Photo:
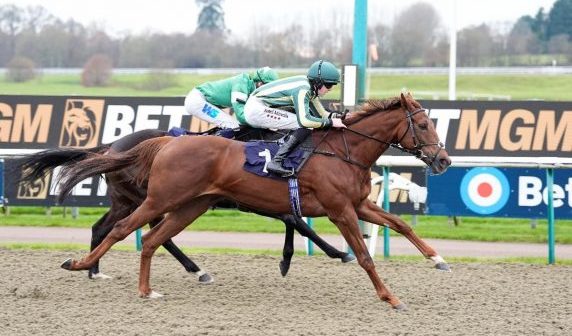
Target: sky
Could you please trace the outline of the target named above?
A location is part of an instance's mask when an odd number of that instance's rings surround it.
[[[160,32],[171,33],[175,32],[192,33],[196,26],[199,10],[194,0],[170,0],[158,1],[110,0],[0,0],[0,4],[14,4],[20,7],[41,5],[58,18],[65,20],[71,18],[85,25],[93,23],[104,28],[108,33],[118,36],[129,33]],[[302,24],[309,23],[327,25],[334,15],[348,22],[353,22],[353,14],[354,0],[225,0],[223,4],[226,25],[235,36],[246,35],[257,26],[264,26],[279,30],[297,21]],[[541,6],[548,12],[556,0],[424,0],[436,8],[441,17],[444,28],[448,28],[451,23],[452,4],[456,1],[457,27],[462,28],[483,23],[501,25],[515,22],[520,16],[527,15],[534,16]],[[400,12],[421,0],[368,0],[368,24],[382,23],[389,25]]]

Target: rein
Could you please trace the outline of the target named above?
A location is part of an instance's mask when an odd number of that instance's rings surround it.
[[[344,157],[340,157],[332,152],[313,150],[314,153],[335,157],[341,160],[359,167],[365,170],[370,169],[371,167],[352,159],[349,147],[344,132],[347,131],[355,134],[370,140],[372,140],[384,145],[395,148],[401,151],[412,155],[421,160],[429,159],[429,165],[433,164],[441,150],[445,148],[444,144],[442,142],[434,143],[421,143],[416,135],[412,118],[416,114],[427,110],[423,108],[419,108],[411,112],[405,109],[408,127],[404,134],[399,139],[396,143],[384,141],[372,136],[347,127],[342,129],[342,137],[344,144],[345,153]],[[411,129],[414,144],[414,148],[405,148],[400,144]],[[440,148],[434,156],[430,157],[425,154],[422,149],[426,146],[432,146],[434,145]],[[320,140],[316,147],[318,147],[323,141],[329,132],[329,129]]]

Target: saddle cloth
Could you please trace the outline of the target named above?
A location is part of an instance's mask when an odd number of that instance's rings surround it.
[[[266,168],[267,165],[272,159],[278,150],[279,144],[275,142],[253,141],[244,144],[245,159],[244,169],[249,172],[260,176],[281,179],[287,179],[268,171]],[[308,152],[301,149],[297,148],[288,155],[283,162],[284,168],[291,169],[298,171],[301,164],[303,164],[308,155]]]

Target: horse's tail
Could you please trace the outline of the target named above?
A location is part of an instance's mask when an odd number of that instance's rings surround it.
[[[34,181],[47,175],[50,171],[59,166],[65,166],[73,164],[86,159],[91,153],[102,153],[108,150],[109,145],[101,145],[101,146],[89,149],[76,149],[72,148],[50,149],[17,158],[14,167],[22,171],[20,181],[26,183],[31,183]]]
[[[58,202],[62,203],[65,198],[70,192],[75,185],[87,178],[128,168],[134,169],[135,173],[133,179],[140,185],[147,180],[151,165],[157,153],[163,147],[173,138],[169,137],[161,137],[159,138],[153,138],[142,142],[126,152],[110,154],[90,153],[88,158],[71,165],[65,166],[61,171],[59,176],[60,184],[60,191],[58,197]]]

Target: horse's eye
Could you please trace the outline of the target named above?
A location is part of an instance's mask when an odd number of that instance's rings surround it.
[[[419,123],[419,128],[422,130],[427,130],[428,128],[428,124],[426,123],[421,123],[420,125]]]

